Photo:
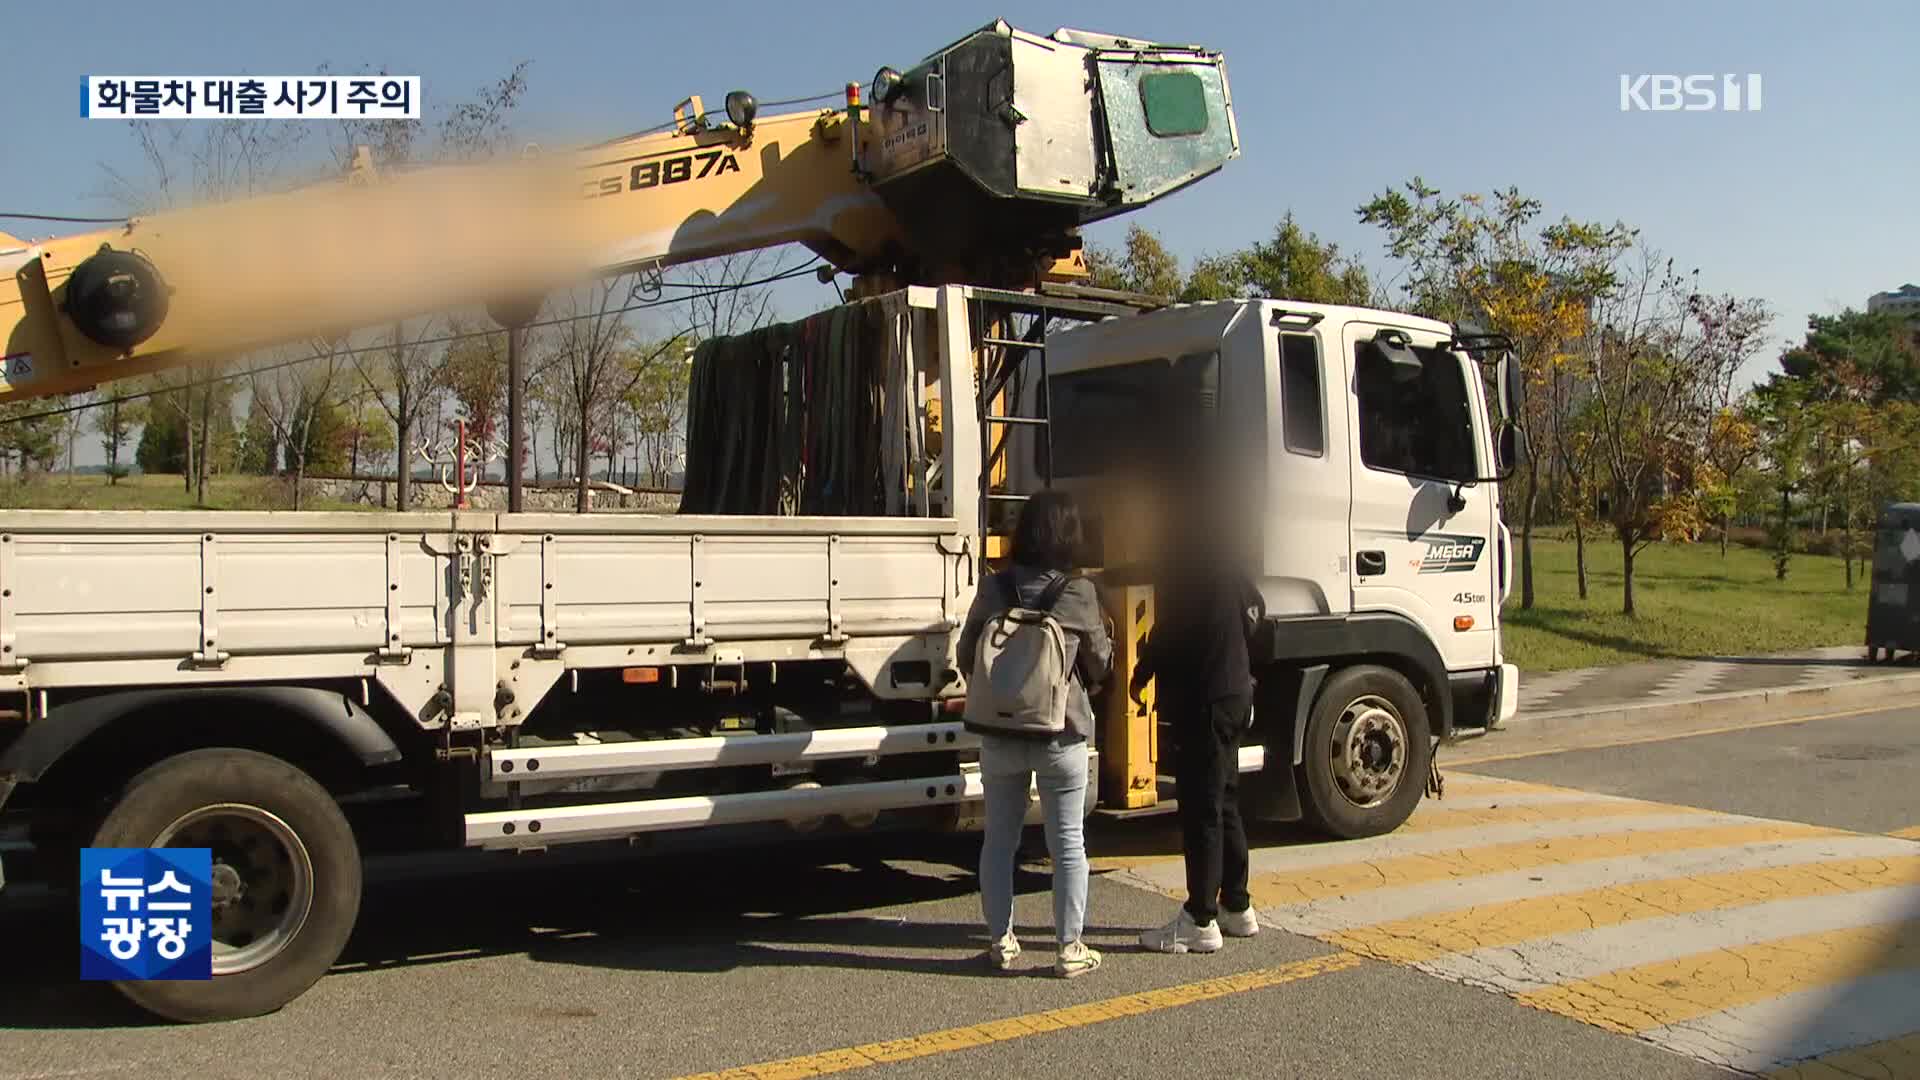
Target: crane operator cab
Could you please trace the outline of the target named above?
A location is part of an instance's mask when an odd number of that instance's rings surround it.
[[[1076,227],[1138,208],[1215,173],[1240,152],[1223,55],[1194,46],[1166,45],[1065,29],[1043,38],[996,22],[937,52],[905,73],[884,67],[874,79],[869,130],[862,149],[861,168],[901,225],[909,250],[952,266],[977,265],[986,260],[1066,258],[1077,248]]]

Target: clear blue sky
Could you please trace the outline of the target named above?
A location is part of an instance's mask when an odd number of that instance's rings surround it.
[[[1042,34],[1061,25],[1220,47],[1228,56],[1245,154],[1218,176],[1133,218],[1160,231],[1184,257],[1239,244],[1267,231],[1284,211],[1377,266],[1380,246],[1353,211],[1367,197],[1416,173],[1448,192],[1514,185],[1545,200],[1550,214],[1625,220],[1701,276],[1710,289],[1763,297],[1776,313],[1775,336],[1795,337],[1809,312],[1833,312],[1920,275],[1920,5],[1908,0],[1844,4],[1619,2],[1600,5],[1493,3],[1004,3],[1000,5],[527,3],[333,0],[329,3],[19,4],[5,16],[7,68],[0,119],[0,211],[113,212],[96,197],[103,163],[133,164],[131,139],[119,123],[79,119],[75,86],[82,73],[290,73],[373,64],[424,76],[426,104],[464,97],[523,59],[532,60],[523,124],[546,140],[607,137],[662,121],[679,97],[748,88],[766,100],[833,90],[888,63],[901,66],[998,16]],[[1620,73],[1760,72],[1766,87],[1762,113],[1622,113],[1617,106]],[[1114,239],[1124,223],[1096,229],[1093,239]],[[786,299],[786,307],[810,306],[812,294]]]

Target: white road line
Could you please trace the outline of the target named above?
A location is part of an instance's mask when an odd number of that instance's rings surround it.
[[[1282,874],[1377,861],[1409,855],[1473,850],[1502,844],[1542,842],[1558,839],[1665,830],[1719,828],[1782,823],[1732,815],[1695,812],[1651,815],[1605,816],[1568,820],[1518,823],[1507,825],[1472,825],[1429,832],[1397,833],[1366,839],[1253,850],[1250,860],[1252,874]],[[1164,892],[1185,889],[1185,870],[1176,857],[1135,866],[1120,873],[1151,889]]]
[[[1458,794],[1450,790],[1444,799],[1423,801],[1413,817],[1415,821],[1427,814],[1460,810],[1487,810],[1503,807],[1579,803],[1641,805],[1645,800],[1570,790],[1511,790],[1477,788]]]
[[[1292,932],[1320,935],[1489,904],[1588,891],[1609,886],[1751,869],[1760,869],[1853,858],[1910,857],[1916,853],[1913,842],[1875,835],[1846,835],[1623,856],[1595,861],[1546,866],[1463,879],[1375,890],[1313,902],[1263,909],[1260,914]]]
[[[1520,691],[1523,708],[1537,712],[1554,698],[1573,690],[1599,675],[1607,669],[1589,668],[1555,672],[1535,677],[1522,676]]]
[[[0,1074],[0,1080],[67,1080],[71,1078],[96,1076],[108,1073],[124,1072],[148,1068],[148,1063],[140,1062],[130,1062],[103,1065],[74,1069],[66,1069],[26,1072],[15,1072]]]
[[[1920,970],[1909,969],[1875,974],[1843,983],[1801,991],[1644,1032],[1639,1037],[1669,1050],[1733,1068],[1761,1074],[1809,1058],[1886,1041],[1920,1031]]]
[[[1723,676],[1735,670],[1737,665],[1717,662],[1704,661],[1688,664],[1657,684],[1652,692],[1653,696],[1684,698],[1708,692]]]
[[[1865,892],[1790,899],[1622,924],[1442,957],[1415,965],[1431,974],[1516,995],[1596,977],[1624,969],[1788,937],[1837,930],[1905,922],[1920,908],[1920,886],[1902,886]],[[1920,1006],[1912,1012],[1920,1022]]]
[[[1375,861],[1405,855],[1484,848],[1497,845],[1626,832],[1781,823],[1736,815],[1695,812],[1677,812],[1669,814],[1597,815],[1588,818],[1493,825],[1474,825],[1424,832],[1395,833],[1367,839],[1259,850],[1252,855],[1253,870],[1262,873],[1278,873],[1350,863]]]

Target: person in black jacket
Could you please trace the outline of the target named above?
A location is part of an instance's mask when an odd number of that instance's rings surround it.
[[[1249,643],[1265,609],[1236,542],[1232,510],[1221,506],[1234,492],[1223,483],[1198,483],[1161,486],[1169,500],[1165,520],[1177,527],[1161,539],[1163,549],[1153,567],[1154,626],[1133,672],[1128,693],[1138,704],[1149,680],[1155,680],[1157,709],[1169,720],[1174,735],[1176,792],[1188,886],[1188,900],[1169,924],[1141,934],[1142,946],[1160,952],[1215,952],[1227,936],[1251,937],[1259,931],[1248,890],[1249,864],[1248,845],[1238,805],[1238,757],[1241,738],[1250,727],[1254,688]]]

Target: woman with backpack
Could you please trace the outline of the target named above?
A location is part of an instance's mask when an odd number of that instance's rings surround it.
[[[1022,950],[1012,927],[1015,860],[1032,788],[1037,787],[1048,849],[1052,860],[1056,975],[1071,979],[1099,968],[1102,956],[1081,941],[1089,880],[1082,827],[1093,722],[1091,695],[1110,674],[1114,646],[1093,582],[1072,573],[1085,540],[1078,508],[1065,493],[1049,492],[1034,496],[1023,507],[1013,540],[1011,567],[981,582],[957,643],[958,659],[970,676],[966,725],[981,736],[980,766],[985,794],[985,834],[979,868],[983,910],[990,940],[985,960],[997,970],[1010,971]]]

